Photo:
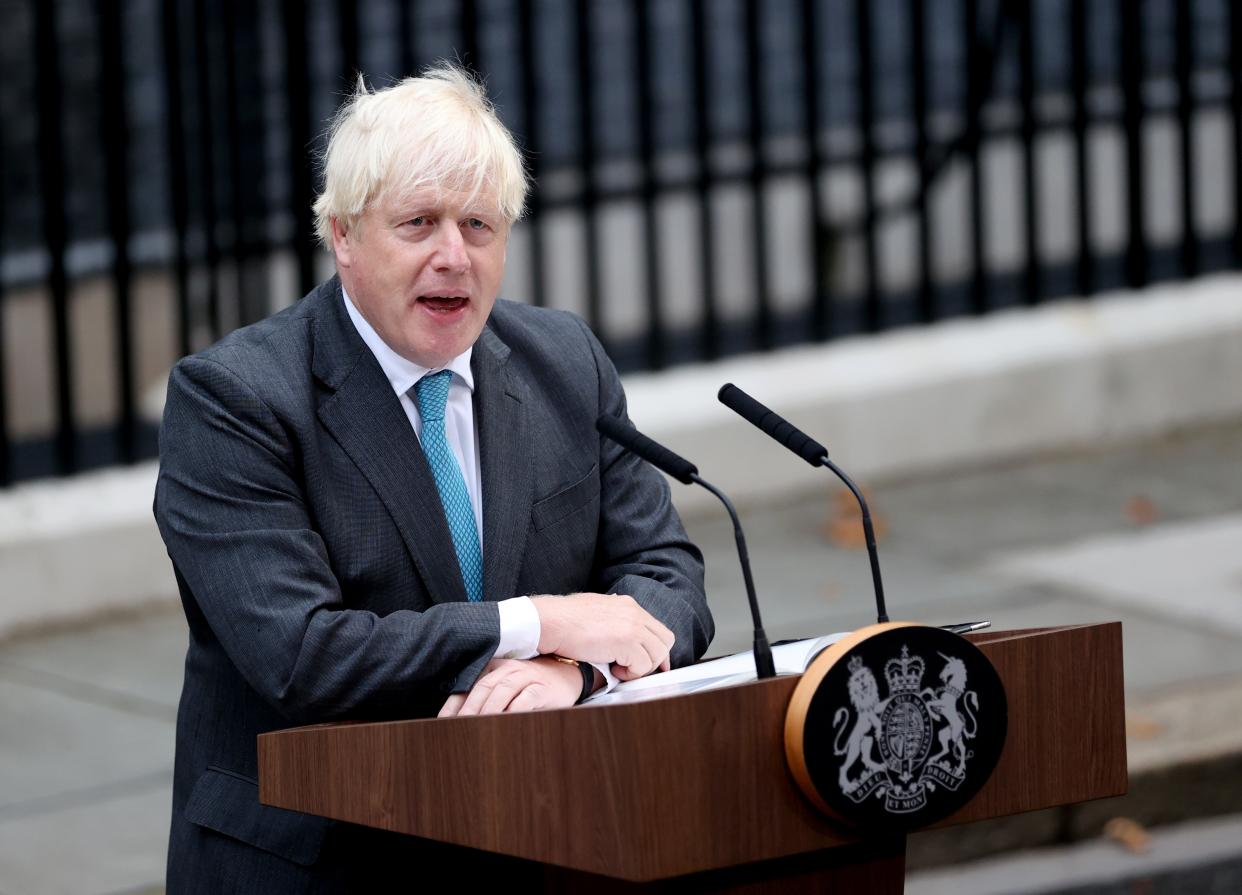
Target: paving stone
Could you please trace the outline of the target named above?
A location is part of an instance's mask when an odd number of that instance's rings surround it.
[[[74,694],[88,691],[71,686],[76,683],[149,702],[156,711],[161,706],[170,718],[175,711],[180,694],[188,630],[180,608],[173,607],[131,615],[79,629],[33,638],[18,639],[0,647],[0,670],[14,667],[47,675],[45,686],[59,686]]]
[[[162,892],[171,806],[170,788],[149,785],[118,797],[27,817],[0,819],[0,892],[24,895],[109,895],[113,893]]]
[[[1242,673],[1242,640],[1227,631],[1214,630],[1206,626],[1171,623],[1166,617],[1105,602],[1061,594],[1053,590],[1030,587],[1007,592],[1007,600],[988,605],[972,599],[938,606],[939,614],[928,617],[925,621],[935,624],[986,618],[993,622],[993,629],[1000,630],[1113,621],[1122,621],[1124,674],[1127,693],[1133,696],[1168,687],[1178,688],[1204,679]]]
[[[1235,816],[1190,822],[1154,832],[1148,853],[1133,854],[1113,843],[1098,840],[1071,845],[1023,852],[964,865],[909,874],[905,888],[906,895],[1014,895],[1061,892],[1127,895],[1140,892],[1183,893],[1190,895],[1237,892],[1236,884],[1242,880],[1242,862],[1237,845],[1242,839],[1242,816]],[[1234,887],[1208,887],[1205,881],[1229,879]]]
[[[1080,592],[1124,610],[1132,607],[1174,621],[1210,626],[1242,637],[1242,513],[1157,525],[1139,531],[1097,536],[1055,548],[1016,552],[997,559],[989,565],[997,574],[1018,580]]]
[[[18,816],[44,801],[143,776],[166,768],[171,776],[175,724],[73,698],[28,683],[15,681],[11,672],[0,669],[0,762],[0,819]],[[5,880],[0,874],[0,892]]]

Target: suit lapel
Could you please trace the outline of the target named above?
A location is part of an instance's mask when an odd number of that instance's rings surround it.
[[[319,301],[314,313],[314,347],[313,368],[315,376],[335,391],[320,403],[318,417],[371,484],[394,521],[433,602],[465,601],[466,593],[434,479],[408,419],[392,387],[345,312],[338,282],[334,279],[309,301]]]
[[[513,596],[529,525],[532,498],[528,414],[524,401],[527,397],[526,389],[508,365],[509,349],[490,328],[485,328],[475,346],[472,361],[475,383],[476,428],[480,452],[483,517],[484,586],[488,599],[502,600]]]

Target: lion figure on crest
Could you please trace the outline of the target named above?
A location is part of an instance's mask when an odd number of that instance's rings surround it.
[[[974,754],[967,749],[965,740],[974,738],[977,732],[978,697],[975,691],[965,692],[967,671],[963,660],[938,653],[946,663],[940,675],[942,686],[937,689],[925,688],[922,694],[926,705],[932,715],[945,721],[946,725],[939,733],[940,752],[929,760],[929,764],[941,764],[947,771],[952,760],[957,762],[956,775],[960,777],[965,771],[965,763]],[[959,698],[964,703],[969,722],[969,729],[958,708]]]
[[[846,757],[839,770],[839,784],[843,792],[848,794],[870,775],[885,769],[885,765],[873,757],[877,737],[882,736],[881,714],[886,701],[880,701],[877,682],[872,672],[863,664],[859,656],[850,659],[849,668],[851,672],[848,684],[849,697],[857,717],[844,747],[841,743],[850,711],[842,706],[834,715],[833,728],[836,732],[833,755]],[[849,772],[861,758],[865,768],[857,780],[850,780]]]

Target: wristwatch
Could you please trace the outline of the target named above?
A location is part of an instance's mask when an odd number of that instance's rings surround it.
[[[553,654],[552,658],[559,662],[578,667],[582,673],[583,685],[580,695],[575,704],[580,704],[593,693],[595,684],[595,668],[590,664]]]

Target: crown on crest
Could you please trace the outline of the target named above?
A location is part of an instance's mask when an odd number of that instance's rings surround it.
[[[925,664],[922,658],[917,656],[910,657],[908,653],[908,647],[903,645],[900,658],[891,659],[885,664],[884,673],[889,685],[890,694],[905,691],[916,691],[920,688],[925,668]]]

